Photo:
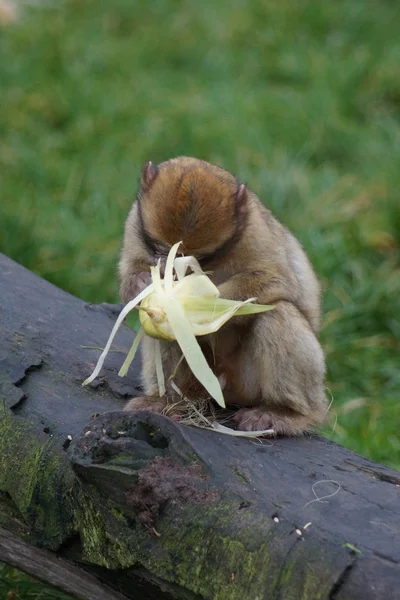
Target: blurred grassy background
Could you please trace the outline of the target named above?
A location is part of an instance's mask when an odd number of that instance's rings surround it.
[[[244,180],[304,244],[324,285],[325,322],[321,337],[329,368],[327,383],[333,397],[332,414],[337,416],[336,425],[325,428],[331,438],[378,461],[400,468],[400,266],[400,67],[399,4],[391,0],[308,0],[165,1],[116,0],[106,3],[94,0],[67,0],[63,2],[21,3],[12,23],[0,15],[1,146],[0,250],[71,293],[94,302],[113,301],[117,299],[116,268],[123,227],[135,190],[140,167],[147,158],[157,162],[183,153],[221,164]]]

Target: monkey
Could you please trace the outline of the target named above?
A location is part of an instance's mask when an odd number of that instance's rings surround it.
[[[181,241],[180,253],[195,257],[217,287],[222,298],[237,300],[256,298],[259,304],[275,305],[269,312],[231,318],[217,333],[197,338],[209,364],[219,379],[226,404],[237,408],[233,418],[236,427],[243,431],[271,430],[272,435],[299,435],[323,423],[327,410],[324,382],[325,374],[324,354],[317,338],[321,320],[321,294],[320,285],[305,251],[291,232],[276,219],[254,192],[225,169],[199,159],[181,156],[158,164],[147,162],[141,173],[138,194],[126,221],[119,265],[120,293],[123,303],[128,302],[150,283],[150,266],[165,259],[172,245]],[[142,345],[142,382],[145,395],[129,401],[125,409],[164,412],[170,405],[173,417],[179,414],[180,399],[168,381],[165,397],[159,398],[154,357],[154,340],[146,335]],[[184,396],[194,401],[204,396],[205,391],[182,360],[174,376],[174,381]],[[163,363],[166,376],[173,372],[182,354],[176,342],[161,341]]]

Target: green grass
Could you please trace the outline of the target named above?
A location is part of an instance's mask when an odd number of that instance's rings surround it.
[[[157,162],[179,154],[192,155],[221,164],[247,182],[304,244],[323,282],[325,322],[321,337],[328,363],[327,384],[333,395],[332,413],[337,415],[336,428],[327,427],[327,434],[335,440],[378,461],[400,468],[400,271],[399,267],[400,221],[400,6],[391,0],[281,1],[239,0],[235,2],[159,0],[150,3],[128,0],[108,2],[74,0],[23,9],[17,22],[0,30],[1,134],[0,250],[75,295],[91,301],[112,301],[117,298],[116,267],[124,222],[135,192],[140,167],[147,158]]]

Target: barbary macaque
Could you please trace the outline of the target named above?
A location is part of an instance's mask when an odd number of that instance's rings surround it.
[[[150,266],[165,258],[173,244],[182,240],[180,254],[195,256],[219,290],[222,298],[241,300],[256,297],[258,303],[275,306],[274,311],[232,318],[217,333],[197,338],[210,365],[219,379],[227,406],[239,407],[233,418],[238,430],[271,430],[276,434],[292,435],[301,433],[323,422],[327,409],[324,384],[325,366],[323,353],[316,336],[320,326],[320,287],[311,265],[298,241],[264,206],[255,194],[224,169],[195,158],[178,157],[156,165],[148,161],[142,172],[138,195],[126,222],[120,265],[120,292],[123,302],[128,302],[150,283]],[[142,380],[145,396],[131,399],[126,410],[146,409],[161,412],[169,405],[179,412],[179,398],[168,382],[165,397],[159,398],[154,357],[154,340],[146,336],[142,345]],[[174,382],[184,396],[195,402],[197,398],[205,397],[205,390],[194,377],[183,359],[174,376]],[[176,342],[162,341],[162,356],[166,379],[174,371],[182,354]]]

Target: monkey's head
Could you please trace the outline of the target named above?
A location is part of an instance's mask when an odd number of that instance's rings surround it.
[[[248,193],[245,185],[239,183],[235,177],[222,168],[194,158],[180,157],[156,165],[148,161],[142,171],[139,191],[137,199],[138,206],[140,234],[150,253],[156,257],[166,255],[173,244],[182,240],[181,252],[186,255],[194,255],[203,263],[209,262],[226,254],[240,238],[247,220]]]

